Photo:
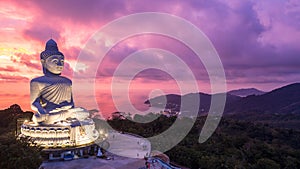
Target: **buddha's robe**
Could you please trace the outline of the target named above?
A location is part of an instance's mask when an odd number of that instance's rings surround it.
[[[61,76],[57,75],[52,77],[44,76],[38,77],[31,80],[30,84],[31,102],[32,109],[38,112],[33,118],[33,122],[43,122],[47,124],[51,124],[58,121],[67,119],[68,117],[75,118],[80,118],[80,119],[88,117],[89,113],[85,109],[79,108],[74,109],[74,104],[72,96],[72,81],[68,78]]]
[[[42,77],[35,78],[31,80],[30,85],[31,101],[32,105],[32,109],[37,111],[42,114],[54,112],[58,111],[63,108],[68,109],[69,109],[75,106],[74,105],[72,97],[72,87],[71,89],[72,84],[71,80],[65,77],[61,76],[48,77],[46,76],[40,76]],[[40,111],[39,111],[39,107],[34,105],[38,104],[42,105],[41,106],[45,111],[46,112]]]

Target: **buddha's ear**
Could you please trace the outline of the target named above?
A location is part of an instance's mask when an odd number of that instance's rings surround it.
[[[42,65],[44,65],[45,61],[46,60],[42,59],[40,60]]]

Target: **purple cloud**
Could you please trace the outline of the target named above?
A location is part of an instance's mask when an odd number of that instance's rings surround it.
[[[170,3],[169,1],[159,1],[154,3],[151,1],[113,1],[109,0],[101,1],[92,0],[87,2],[82,0],[76,1],[59,1],[30,1],[18,2],[18,6],[27,7],[36,14],[25,31],[23,30],[25,36],[29,38],[44,42],[51,33],[58,39],[63,39],[63,41],[71,37],[62,37],[63,32],[68,29],[63,26],[69,26],[69,28],[84,26],[89,27],[95,31],[105,24],[117,18],[122,16],[139,12],[163,12],[173,14],[183,18],[195,25],[207,35],[212,42],[220,56],[225,69],[229,85],[231,83],[260,82],[266,81],[271,83],[272,79],[276,83],[286,83],[293,82],[300,77],[298,69],[300,62],[299,58],[300,52],[299,44],[300,40],[300,17],[299,2],[295,1],[274,1],[270,0],[260,1],[234,1],[226,0],[222,1],[216,0],[204,1],[200,0],[186,1],[178,1]],[[150,47],[160,48],[171,51],[180,57],[190,66],[198,80],[208,81],[206,70],[191,50],[183,44],[171,39],[149,35],[151,38],[133,38],[116,45],[108,54],[97,72],[97,76],[112,76],[117,65],[127,56],[135,51]],[[68,54],[71,60],[75,60],[80,50],[76,45],[66,48],[62,51]],[[147,71],[144,77],[158,80],[163,79],[165,75]],[[94,64],[88,61],[92,61],[97,55],[86,54],[86,59],[88,64]],[[129,46],[130,41],[135,43],[135,46]]]

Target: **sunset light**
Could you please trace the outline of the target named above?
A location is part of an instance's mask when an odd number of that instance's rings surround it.
[[[30,0],[0,0],[0,169],[31,168],[47,169],[58,168],[109,168],[142,169],[165,168],[169,169],[232,168],[260,169],[300,168],[300,15],[300,0],[158,0]]]

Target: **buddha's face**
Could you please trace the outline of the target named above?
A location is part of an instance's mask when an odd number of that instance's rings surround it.
[[[62,72],[64,64],[64,56],[60,55],[53,55],[49,57],[45,60],[42,60],[42,63],[45,68],[50,72],[54,74],[60,74]]]

